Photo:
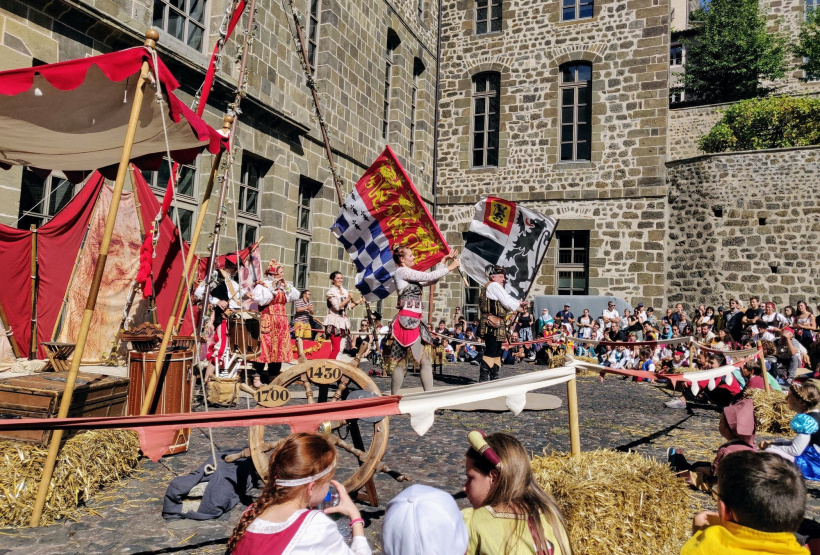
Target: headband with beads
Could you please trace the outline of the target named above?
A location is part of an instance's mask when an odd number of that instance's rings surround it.
[[[486,442],[486,436],[483,431],[478,430],[474,430],[468,433],[468,440],[472,448],[482,456],[489,463],[499,470],[502,468],[502,463],[499,457],[492,447]]]
[[[805,395],[803,391],[803,386],[795,383],[790,386],[790,391],[801,401],[806,405],[813,406],[813,404]],[[813,379],[806,382],[820,389],[818,381]]]

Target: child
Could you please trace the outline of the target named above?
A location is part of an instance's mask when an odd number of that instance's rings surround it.
[[[444,348],[445,356],[447,362],[455,362],[455,352],[452,345],[449,340],[443,339],[442,344]]]
[[[463,489],[472,507],[462,511],[469,534],[468,554],[473,555],[493,555],[497,554],[518,555],[544,554],[553,555],[572,555],[564,519],[553,498],[541,488],[534,480],[528,455],[522,444],[512,435],[505,433],[497,433],[484,437],[483,432],[473,431],[468,436],[470,447],[466,454],[466,481]]]
[[[426,485],[418,484],[406,488],[387,504],[382,531],[382,547],[385,555],[464,555],[468,544],[468,534],[463,518],[452,495],[443,491]]]
[[[233,555],[249,555],[259,553],[279,554],[368,555],[372,553],[364,534],[364,522],[357,508],[340,483],[332,480],[336,465],[336,449],[323,436],[316,434],[298,433],[291,435],[275,449],[270,459],[268,483],[260,496],[243,514],[227,545],[227,552]],[[309,510],[324,500],[331,484],[339,491],[340,503],[336,506],[325,509],[325,513],[339,513],[350,517],[353,538],[350,548],[346,545],[334,521],[321,511]]]
[[[760,448],[794,462],[799,467],[805,478],[813,480],[820,480],[820,419],[820,410],[818,406],[820,402],[820,391],[818,387],[820,380],[810,379],[801,386],[797,384],[791,384],[787,398],[787,403],[790,410],[799,413],[791,420],[790,428],[798,434],[793,440],[780,439],[773,442],[764,441],[760,442]]]
[[[718,484],[720,495],[718,499],[718,513],[706,512],[697,514],[693,520],[694,535],[681,549],[681,555],[706,555],[719,554],[748,555],[764,553],[791,555],[807,555],[807,550],[798,543],[794,535],[804,518],[806,499],[806,487],[803,479],[795,466],[772,454],[747,451],[740,451],[727,455],[719,465]]]
[[[765,389],[761,365],[758,360],[748,360],[740,369],[740,374],[745,384],[744,391],[748,389]],[[773,377],[767,372],[770,388],[777,391],[782,391],[781,387]]]
[[[670,447],[667,452],[667,457],[672,469],[693,486],[706,491],[710,490],[716,481],[720,461],[730,453],[742,450],[756,450],[754,432],[755,434],[754,406],[752,399],[743,399],[735,404],[725,407],[721,415],[718,429],[721,436],[728,441],[719,447],[712,463],[702,462],[688,463],[684,457],[682,449]]]

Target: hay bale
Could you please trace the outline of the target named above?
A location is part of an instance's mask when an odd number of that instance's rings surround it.
[[[116,481],[127,475],[136,467],[139,456],[139,443],[137,433],[129,430],[96,430],[78,433],[65,441],[60,450],[52,479],[49,495],[41,519],[41,525],[50,524],[69,515],[77,509],[78,504],[85,502],[104,484]],[[11,441],[0,441],[0,506],[5,507],[0,513],[0,526],[28,526],[33,508],[48,449],[42,446]]]
[[[677,553],[689,535],[691,518],[687,486],[673,474],[667,465],[635,453],[623,453],[607,449],[582,453],[580,462],[576,462],[570,455],[563,453],[532,458],[532,466],[535,478],[542,487],[553,495],[567,520],[572,548],[575,555],[610,553],[646,554]]]
[[[598,364],[598,360],[594,357],[578,356],[567,356],[563,352],[556,355],[551,358],[549,363],[548,368],[557,368],[565,366],[569,364],[574,360],[584,361],[593,364]],[[576,368],[576,376],[598,376],[600,372],[585,368]]]
[[[788,408],[785,393],[772,390],[768,392],[760,389],[746,389],[744,397],[753,399],[754,405],[754,411],[757,428],[757,433],[780,435],[791,435],[789,424],[795,413]]]

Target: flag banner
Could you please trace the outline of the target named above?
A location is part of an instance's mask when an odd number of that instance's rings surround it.
[[[485,284],[488,280],[486,273],[487,267],[493,265],[503,266],[507,271],[506,291],[517,299],[522,299],[528,294],[536,273],[545,255],[558,221],[506,200],[494,197],[488,197],[475,205],[475,214],[468,231],[463,234],[465,244],[461,260],[464,271],[479,284]]]
[[[331,230],[350,255],[357,269],[355,285],[367,301],[376,301],[387,297],[395,288],[393,277],[397,268],[392,257],[393,246],[402,245],[412,249],[415,259],[414,269],[424,271],[438,263],[450,250],[440,231],[408,176],[390,147],[387,147],[359,180],[351,193],[347,197]]]

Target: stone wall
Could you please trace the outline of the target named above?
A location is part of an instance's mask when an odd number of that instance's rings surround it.
[[[816,178],[820,169],[820,147],[709,155],[667,163],[667,173],[670,187],[666,285],[669,302],[683,301],[688,304],[726,305],[730,297],[741,297],[746,304],[749,295],[756,294],[779,305],[793,304],[804,298],[812,304],[820,294],[817,242],[820,237],[820,199]]]
[[[733,103],[723,103],[718,104],[669,109],[668,146],[668,160],[674,160],[685,159],[704,154],[697,146],[697,141],[713,127],[722,117],[721,111],[730,107]]]

